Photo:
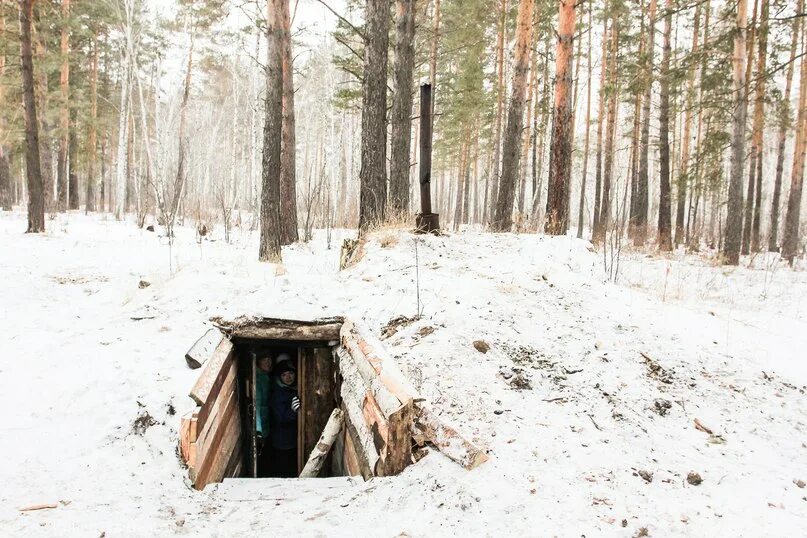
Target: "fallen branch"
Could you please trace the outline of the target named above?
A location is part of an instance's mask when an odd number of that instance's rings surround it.
[[[695,428],[700,431],[701,431],[710,435],[714,435],[712,430],[704,425],[698,420],[700,419],[695,418],[694,421]]]
[[[300,478],[312,478],[317,477],[330,450],[344,426],[343,412],[338,408],[333,410],[319,440],[309,456],[307,461],[300,475]]]
[[[58,507],[58,504],[54,503],[44,503],[42,504],[37,504],[24,507],[18,510],[22,512],[40,510],[45,509],[53,509]]]
[[[430,442],[445,455],[465,468],[471,470],[489,459],[486,453],[481,449],[461,436],[456,430],[434,414],[429,407],[419,405],[419,411],[415,419],[416,441],[420,441],[425,440]]]

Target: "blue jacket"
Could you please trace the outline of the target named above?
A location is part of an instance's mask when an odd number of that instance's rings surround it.
[[[285,450],[296,448],[297,442],[297,413],[291,407],[292,398],[298,394],[296,388],[284,385],[278,378],[274,378],[274,383],[269,394],[269,406],[271,415],[270,424],[270,438],[272,447],[276,449]]]

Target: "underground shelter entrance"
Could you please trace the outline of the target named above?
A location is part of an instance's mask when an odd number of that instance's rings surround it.
[[[366,327],[340,317],[307,321],[243,316],[230,320],[212,318],[213,325],[185,354],[187,367],[201,371],[189,394],[197,406],[181,417],[179,449],[195,489],[230,478],[306,478],[348,476],[395,476],[414,461],[413,454],[424,454],[427,445],[437,449],[470,470],[488,457],[435,415],[406,380],[379,340]]]

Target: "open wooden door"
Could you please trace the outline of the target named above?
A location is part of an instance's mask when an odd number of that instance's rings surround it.
[[[315,446],[332,412],[336,406],[336,396],[334,388],[334,373],[335,365],[331,347],[306,348],[299,350],[298,387],[301,406],[298,416],[298,474],[301,470]],[[328,476],[330,467],[326,464],[322,469],[320,476]]]

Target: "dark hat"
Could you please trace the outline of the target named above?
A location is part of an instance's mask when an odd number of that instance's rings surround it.
[[[286,372],[291,371],[296,373],[296,367],[291,361],[285,360],[278,363],[275,367],[275,372],[280,375]]]

